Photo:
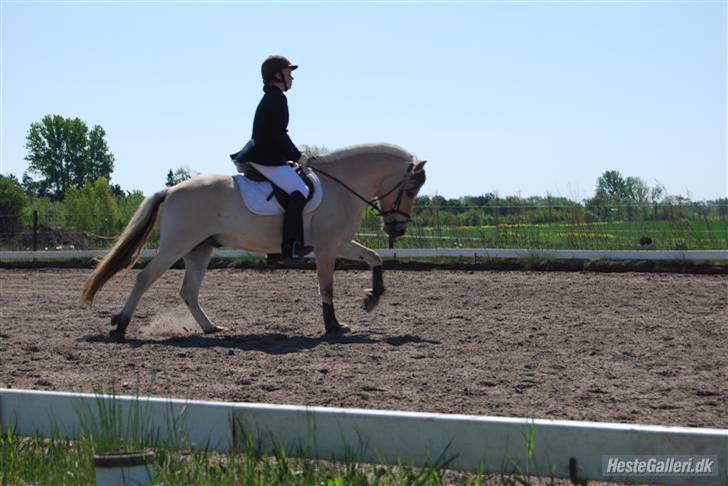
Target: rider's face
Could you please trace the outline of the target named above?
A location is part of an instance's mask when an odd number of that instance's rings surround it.
[[[286,90],[290,90],[292,87],[293,80],[292,71],[290,68],[285,68],[284,70],[283,68],[284,85],[286,88]]]

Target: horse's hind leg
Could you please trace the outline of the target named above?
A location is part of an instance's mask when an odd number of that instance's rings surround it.
[[[202,243],[184,256],[185,266],[186,270],[180,293],[181,296],[197,323],[205,334],[221,331],[226,328],[215,326],[208,318],[200,306],[198,298],[201,285],[210,259],[213,251],[213,246],[208,243]]]
[[[382,261],[378,254],[372,250],[354,241],[352,241],[340,247],[338,252],[338,256],[349,260],[360,261],[365,261],[369,266],[372,271],[372,288],[366,290],[366,294],[362,304],[364,309],[368,312],[374,309],[379,302],[380,297],[384,294],[385,290],[383,279],[383,267]]]
[[[154,257],[138,275],[133,289],[127,300],[125,305],[121,312],[112,318],[112,325],[116,325],[116,329],[111,331],[111,336],[120,339],[124,339],[127,326],[142,296],[157,279],[176,261],[182,256],[169,249],[160,248],[158,255]]]

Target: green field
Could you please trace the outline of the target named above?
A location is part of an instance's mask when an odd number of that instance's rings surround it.
[[[494,225],[447,227],[417,226],[416,221],[410,226],[405,236],[397,240],[396,248],[500,248],[523,249],[577,249],[600,250],[641,250],[640,237],[646,236],[652,239],[652,245],[647,249],[662,250],[711,250],[728,249],[728,220],[648,221],[624,221],[581,223],[508,224]],[[386,236],[376,224],[366,222],[357,235],[357,240],[370,247],[385,248],[389,245]]]
[[[650,207],[587,208],[578,205],[567,207],[538,207],[516,206],[447,208],[415,207],[412,221],[406,235],[396,242],[396,248],[459,248],[630,250],[641,249],[640,237],[649,237],[652,241],[651,250],[715,250],[728,249],[728,206],[718,205],[708,206],[695,203],[688,206],[658,205]],[[97,235],[92,228],[75,225],[64,216],[63,206],[58,203],[48,203],[38,209],[37,225],[33,223],[32,213],[27,213],[14,233],[0,231],[0,250],[31,250],[35,240],[39,249],[53,249],[64,243],[73,244],[76,249],[108,249],[127,223],[121,220],[114,231]],[[389,244],[387,237],[382,231],[380,218],[371,210],[366,210],[356,239],[370,248],[387,248]],[[156,248],[158,241],[158,230],[154,229],[148,241],[147,248]],[[132,207],[125,214],[130,217]]]

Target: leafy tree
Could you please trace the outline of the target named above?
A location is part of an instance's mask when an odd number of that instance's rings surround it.
[[[28,199],[23,190],[14,176],[0,176],[0,233],[7,233],[12,234],[20,229],[21,214],[24,208],[28,203]]]
[[[21,185],[20,180],[19,182],[18,177],[11,173],[7,175],[0,175],[0,178],[4,178],[11,182],[20,187]]]
[[[484,207],[489,205],[493,201],[498,198],[497,197],[493,192],[478,196],[477,195],[476,199],[478,206]]]
[[[86,164],[84,178],[77,180],[77,187],[90,181],[93,182],[103,177],[108,181],[113,170],[114,156],[110,151],[107,143],[105,139],[106,133],[104,129],[98,125],[94,125],[88,135],[88,143],[86,153]]]
[[[469,226],[481,226],[483,219],[483,212],[477,209],[472,208],[464,212],[459,219],[462,225]]]
[[[642,205],[648,202],[650,192],[650,188],[643,180],[638,177],[627,177],[625,182],[626,184],[627,199],[634,202]]]
[[[81,230],[94,231],[94,209],[92,204],[88,199],[88,194],[81,190],[74,188],[70,188],[67,192],[63,204],[66,215],[65,221],[67,226]]]
[[[626,199],[629,199],[629,194],[627,182],[623,177],[619,171],[605,171],[597,180],[595,199],[606,202],[613,202]]]
[[[88,231],[102,235],[115,235],[119,225],[119,210],[110,186],[105,178],[101,177],[93,183],[87,182],[81,189],[71,188],[67,191],[65,203],[67,223],[76,229]]]
[[[26,171],[23,175],[21,185],[26,194],[33,197],[43,198],[44,197],[50,197],[50,191],[47,180],[36,181]]]
[[[99,177],[93,185],[93,194],[96,200],[97,208],[97,214],[99,219],[97,228],[98,234],[108,235],[112,235],[116,234],[116,230],[119,214],[116,199],[113,194],[112,189],[105,178]]]
[[[85,123],[78,118],[65,118],[59,115],[46,115],[40,122],[32,123],[26,138],[26,148],[29,152],[25,158],[29,163],[29,173],[41,176],[40,186],[33,187],[29,176],[27,181],[29,188],[37,189],[39,194],[46,191],[56,199],[62,200],[69,188],[81,188],[88,182],[93,182],[102,176],[108,180],[112,172],[114,159],[105,140],[105,130],[96,124],[90,131]]]
[[[110,189],[115,198],[120,199],[126,197],[127,193],[127,192],[123,190],[119,184],[110,184]]]
[[[25,227],[30,227],[33,221],[33,212],[37,212],[39,225],[56,228],[66,227],[65,208],[63,202],[53,201],[48,197],[39,197],[31,196],[29,204],[26,208],[23,215],[23,223]]]
[[[447,200],[442,196],[438,195],[435,195],[430,198],[430,202],[431,206],[436,207],[441,207],[446,205]]]
[[[117,228],[117,232],[122,231],[145,198],[143,192],[136,190],[122,197],[117,197],[117,204],[119,212],[119,219]]]
[[[330,152],[330,150],[324,146],[310,145],[305,145],[305,144],[301,146],[301,152],[305,154],[309,157],[324,155]]]
[[[194,176],[199,175],[198,173],[194,172],[187,166],[178,167],[174,172],[170,169],[167,174],[165,185],[168,187],[170,187],[189,179]]]
[[[656,204],[663,200],[667,195],[667,191],[664,185],[658,181],[655,181],[658,183],[650,189],[650,194],[649,196],[652,203]]]

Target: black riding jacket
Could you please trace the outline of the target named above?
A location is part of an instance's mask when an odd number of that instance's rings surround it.
[[[261,165],[272,166],[282,165],[289,161],[297,161],[302,155],[288,135],[287,130],[289,119],[289,114],[286,96],[281,89],[273,85],[265,85],[264,94],[256,110],[254,119],[252,139],[241,151],[231,156],[235,160],[246,162],[253,162]]]

